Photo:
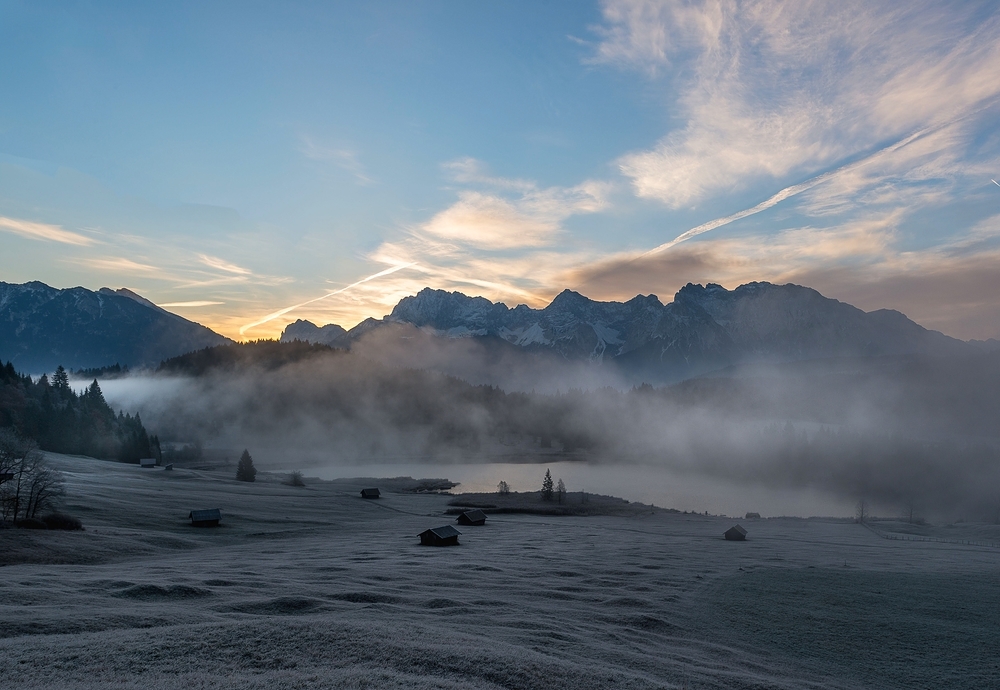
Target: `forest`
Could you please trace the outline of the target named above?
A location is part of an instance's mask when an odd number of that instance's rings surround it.
[[[84,455],[133,463],[144,457],[156,457],[159,445],[157,437],[150,437],[138,414],[116,413],[108,404],[96,379],[79,395],[71,386],[68,373],[62,366],[58,367],[51,380],[44,374],[36,380],[17,372],[10,362],[0,367],[0,428],[8,428],[22,438],[34,441],[40,449],[59,453]]]

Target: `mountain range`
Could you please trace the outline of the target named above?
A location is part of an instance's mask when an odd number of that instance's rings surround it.
[[[388,316],[380,320],[368,319],[349,331],[332,324],[321,328],[303,320],[287,326],[281,340],[301,340],[353,349],[372,349],[397,362],[413,363],[412,350],[426,347],[428,336],[446,350],[457,341],[470,340],[491,351],[493,357],[535,358],[556,366],[560,362],[598,363],[633,381],[669,382],[734,365],[756,362],[783,362],[832,358],[909,355],[958,356],[992,348],[999,343],[969,343],[924,328],[892,309],[866,312],[806,287],[755,282],[730,290],[717,285],[686,285],[665,305],[654,295],[638,296],[626,302],[600,302],[566,289],[547,306],[536,310],[521,304],[515,308],[455,292],[427,289],[400,301]],[[460,348],[454,347],[437,361],[452,360]]]
[[[401,300],[384,319],[367,319],[350,330],[334,324],[319,326],[302,319],[286,326],[280,340],[330,345],[402,366],[437,369],[478,382],[511,382],[502,372],[520,370],[524,379],[517,387],[530,387],[532,378],[543,375],[568,376],[568,370],[613,373],[617,382],[670,382],[736,365],[879,356],[926,355],[949,358],[1000,348],[998,341],[961,341],[920,326],[895,310],[865,312],[806,287],[755,282],[729,290],[716,284],[684,286],[667,304],[654,295],[637,296],[625,302],[600,302],[566,289],[543,308],[511,307],[479,297],[428,288]],[[10,360],[23,371],[47,371],[60,364],[70,368],[100,367],[117,363],[130,366],[153,366],[170,357],[231,341],[207,328],[169,312],[127,289],[55,289],[37,281],[19,285],[0,282],[0,360]]]
[[[164,359],[190,351],[232,341],[207,328],[169,312],[129,290],[103,288],[93,291],[80,287],[57,289],[36,281],[23,284],[0,283],[0,360],[12,362],[18,370],[32,373],[54,370],[59,364],[69,368],[101,367],[117,363],[131,367],[156,365]]]

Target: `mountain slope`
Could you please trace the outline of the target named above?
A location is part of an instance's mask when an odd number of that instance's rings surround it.
[[[117,363],[130,366],[153,365],[167,358],[193,350],[229,342],[226,338],[203,326],[166,311],[127,289],[113,290],[103,288],[95,292],[81,287],[57,289],[36,281],[19,285],[0,282],[0,360],[11,360],[19,370],[31,372],[50,371],[60,364],[69,368],[97,367]]]

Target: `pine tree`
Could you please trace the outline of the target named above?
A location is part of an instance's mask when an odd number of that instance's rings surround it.
[[[68,374],[62,365],[59,365],[54,374],[52,381],[52,385],[58,390],[62,390],[69,387]]]
[[[541,493],[542,499],[548,501],[552,500],[553,494],[553,482],[550,471],[547,469],[543,481]]]
[[[257,471],[253,464],[253,460],[246,448],[242,454],[237,467],[236,476],[236,480],[251,482],[255,481]]]

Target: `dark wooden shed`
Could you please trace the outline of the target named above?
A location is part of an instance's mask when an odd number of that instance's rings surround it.
[[[198,527],[211,527],[218,526],[221,520],[221,510],[217,508],[216,509],[194,510],[189,513],[189,517],[192,521],[192,525]]]
[[[367,488],[361,490],[361,497],[368,499],[376,499],[380,497],[380,492],[378,488]]]
[[[421,541],[421,545],[443,546],[454,545],[459,545],[458,536],[462,533],[449,524],[441,527],[426,530],[418,535]]]
[[[478,509],[474,509],[463,512],[459,515],[457,519],[458,524],[475,526],[484,525],[487,517],[483,511]]]
[[[738,524],[729,529],[724,534],[725,540],[738,541],[744,541],[748,532]]]

